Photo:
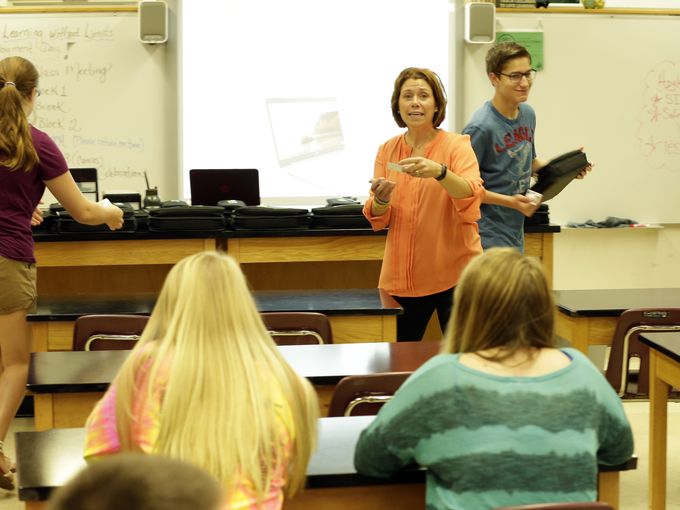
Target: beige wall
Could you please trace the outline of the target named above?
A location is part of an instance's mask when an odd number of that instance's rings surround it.
[[[562,290],[571,289],[659,288],[680,287],[680,225],[667,225],[662,228],[579,229],[565,229],[560,233],[555,235],[554,250],[554,288]]]

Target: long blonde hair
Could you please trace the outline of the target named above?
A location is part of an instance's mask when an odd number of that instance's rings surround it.
[[[457,286],[453,311],[442,348],[442,352],[474,352],[497,348],[499,353],[491,359],[499,361],[510,357],[520,349],[531,349],[554,346],[554,300],[541,263],[534,258],[522,255],[515,248],[492,248],[472,260],[465,269]]]
[[[30,171],[40,160],[33,144],[30,126],[24,107],[25,103],[29,101],[38,84],[38,73],[34,65],[29,61],[21,57],[10,57],[0,60],[0,163],[12,171],[19,169]]]
[[[149,366],[149,390],[162,365],[169,368],[168,382],[162,403],[159,435],[152,451],[190,462],[210,472],[229,489],[243,480],[250,481],[260,500],[267,492],[275,472],[287,460],[285,440],[290,440],[287,495],[291,496],[303,487],[309,458],[315,446],[319,399],[310,383],[296,373],[282,357],[262,322],[239,266],[230,256],[213,251],[207,251],[184,258],[172,268],[166,279],[151,317],[138,343],[114,381],[117,388],[116,411],[121,450],[135,450],[131,437],[132,422],[131,405],[136,390],[135,379],[141,365]],[[293,427],[288,438],[282,436],[278,411],[290,417]]]

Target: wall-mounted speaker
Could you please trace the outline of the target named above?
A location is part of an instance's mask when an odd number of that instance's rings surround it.
[[[167,5],[164,1],[158,0],[141,0],[138,5],[139,27],[139,38],[142,43],[153,44],[165,43],[168,38],[168,12]]]
[[[471,2],[464,5],[465,14],[464,17],[465,22],[464,37],[465,41],[469,43],[480,44],[494,43],[496,35],[495,4],[486,2]]]

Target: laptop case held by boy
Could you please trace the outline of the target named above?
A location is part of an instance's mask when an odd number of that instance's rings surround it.
[[[543,195],[542,202],[549,200],[559,193],[589,164],[585,153],[580,150],[575,150],[566,153],[553,159],[544,167],[538,171],[538,180],[530,189]]]

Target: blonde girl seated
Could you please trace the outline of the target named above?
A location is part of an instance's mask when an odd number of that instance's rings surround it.
[[[431,359],[412,375],[361,436],[356,449],[355,464],[360,473],[385,477],[414,462],[428,468],[426,497],[428,510],[460,509],[477,510],[536,503],[596,501],[598,464],[621,464],[631,457],[634,440],[620,400],[604,377],[585,355],[572,348],[557,349],[554,340],[554,302],[541,265],[536,259],[524,256],[512,248],[492,248],[473,260],[464,271],[457,289],[453,313],[441,354]]]
[[[281,355],[265,329],[238,264],[229,256],[215,252],[203,252],[183,259],[169,272],[149,322],[140,340],[123,365],[111,386],[93,411],[87,422],[87,436],[84,455],[87,459],[124,451],[138,451],[164,455],[186,461],[206,470],[223,483],[227,496],[225,508],[257,508],[272,510],[281,508],[285,494],[290,497],[303,487],[308,461],[315,444],[319,401],[310,383],[295,373]]]

